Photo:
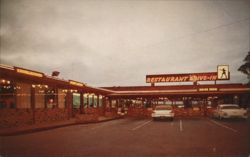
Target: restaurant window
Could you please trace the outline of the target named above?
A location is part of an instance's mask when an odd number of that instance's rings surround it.
[[[65,102],[66,94],[67,90],[58,89],[58,108],[65,108]]]
[[[116,106],[116,100],[112,100],[111,103],[111,108],[115,108]]]
[[[35,87],[35,108],[45,108],[45,89],[42,88],[44,87]]]
[[[89,94],[88,97],[89,107],[93,107],[93,94]]]
[[[31,108],[31,84],[21,83],[16,83],[17,90],[16,91],[16,107],[19,108]]]
[[[48,88],[45,92],[45,102],[46,100],[45,104],[46,102],[46,107],[49,108],[55,108],[56,106],[56,102],[57,104],[56,99],[56,90],[52,88]]]
[[[3,79],[0,79],[0,109],[7,108],[14,108],[16,107],[15,100],[15,91],[17,88],[15,87],[11,81]]]
[[[97,106],[97,100],[98,102],[97,97],[98,99],[97,95],[93,95],[93,102],[94,100],[93,104],[96,109]]]
[[[102,95],[99,95],[99,107],[103,106],[102,105],[103,98]]]
[[[88,106],[88,93],[85,93],[83,96],[84,101],[83,99],[84,104],[84,108],[87,108]]]
[[[73,108],[80,108],[80,94],[78,93],[73,93]]]

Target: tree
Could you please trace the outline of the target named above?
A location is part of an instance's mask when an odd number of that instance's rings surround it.
[[[247,55],[243,61],[246,62],[244,64],[239,67],[238,71],[240,71],[248,76],[248,81],[249,79],[248,84],[249,86],[250,84],[250,50]]]
[[[247,55],[243,61],[245,62],[244,64],[239,67],[238,71],[240,71],[245,74],[246,74],[248,78],[248,82],[247,84],[250,88],[250,50]],[[243,106],[246,107],[250,108],[250,93],[246,93],[248,94],[244,94],[242,98],[243,99],[242,102]]]

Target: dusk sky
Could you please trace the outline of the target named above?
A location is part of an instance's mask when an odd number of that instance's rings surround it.
[[[1,0],[0,34],[1,40],[0,63],[34,70],[50,74],[55,70],[60,71],[60,78],[69,79],[84,82],[92,86],[126,86],[147,85],[145,79],[147,74],[193,73],[200,72],[216,72],[217,65],[224,64],[230,65],[231,78],[230,83],[247,83],[247,76],[237,71],[250,48],[249,47],[250,40],[249,36],[250,0],[156,0],[121,0],[117,1],[103,0]]]

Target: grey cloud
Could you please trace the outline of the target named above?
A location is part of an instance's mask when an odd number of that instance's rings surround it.
[[[1,0],[1,21],[0,25],[1,49],[0,62],[32,69],[49,73],[53,70],[61,70],[61,77],[82,81],[94,86],[145,85],[145,74],[201,72],[215,71],[218,64],[230,64],[232,76],[231,82],[246,82],[245,76],[236,70],[249,50],[249,6],[249,1],[229,1],[225,0],[209,1],[198,1],[194,0],[182,1],[114,1],[46,0],[42,1],[36,0]]]

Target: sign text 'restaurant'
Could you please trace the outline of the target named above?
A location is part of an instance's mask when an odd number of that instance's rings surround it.
[[[175,74],[157,75],[147,75],[146,78],[146,83],[150,83],[165,82],[188,82],[205,81],[213,81],[217,80],[217,74],[216,72],[213,72],[209,73],[201,73],[183,74]]]

